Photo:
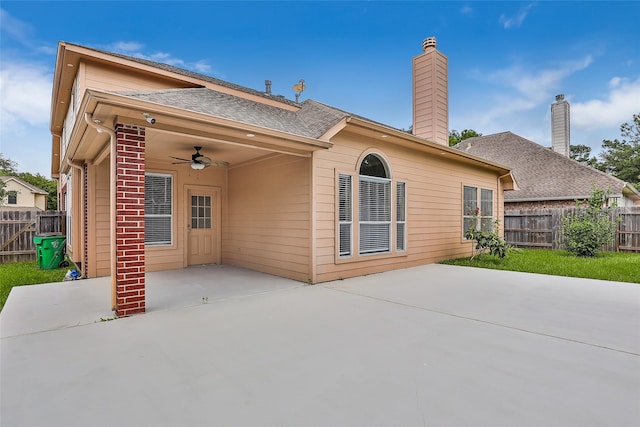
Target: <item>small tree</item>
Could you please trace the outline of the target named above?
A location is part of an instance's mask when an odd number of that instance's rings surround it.
[[[562,219],[562,228],[563,244],[566,250],[577,256],[586,257],[592,257],[596,255],[602,246],[612,243],[615,238],[617,221],[611,219],[611,212],[616,206],[615,202],[607,207],[608,192],[595,188],[589,199],[582,203],[577,200],[575,212],[565,215]]]
[[[500,237],[497,232],[499,223],[497,219],[491,223],[490,228],[485,230],[476,228],[476,225],[472,225],[465,233],[465,238],[475,242],[475,250],[472,254],[470,260],[473,260],[476,256],[488,251],[491,255],[499,257],[501,259],[507,256],[507,254],[512,250],[511,246],[507,244],[505,240]]]

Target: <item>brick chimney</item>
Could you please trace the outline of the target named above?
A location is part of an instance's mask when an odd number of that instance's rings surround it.
[[[437,143],[448,146],[449,131],[448,126],[448,58],[436,49],[436,37],[429,37],[423,41],[423,53],[413,58],[412,72],[413,76],[413,134]]]
[[[564,98],[564,94],[556,95],[556,101],[551,104],[551,131],[552,147],[553,151],[557,152],[567,157],[570,155],[570,105]]]

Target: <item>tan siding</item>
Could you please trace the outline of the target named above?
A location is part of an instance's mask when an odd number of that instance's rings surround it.
[[[223,230],[222,255],[223,263],[230,264],[304,281],[310,279],[309,266],[309,229],[310,225],[309,194],[309,159],[280,155],[252,164],[230,169],[228,173],[228,209]]]
[[[185,267],[187,262],[185,240],[186,226],[190,220],[189,205],[187,205],[185,187],[187,185],[218,188],[222,201],[225,195],[226,187],[226,176],[227,172],[225,168],[210,167],[200,171],[193,171],[186,165],[172,165],[166,162],[166,159],[157,159],[148,153],[146,172],[171,174],[173,178],[173,246],[147,246],[145,250],[145,263],[146,271],[153,271],[173,269],[179,269]],[[224,210],[224,203],[222,209]]]
[[[89,250],[89,254],[95,253],[96,260],[89,259],[89,265],[90,271],[93,270],[93,264],[95,264],[95,276],[106,276],[110,275],[110,227],[109,193],[110,184],[109,159],[94,167],[95,191],[95,206],[93,212],[88,213],[95,215],[95,235],[94,240],[95,248]]]
[[[498,180],[495,174],[479,168],[461,165],[447,156],[426,154],[370,140],[351,134],[344,133],[334,140],[335,145],[332,149],[315,153],[316,198],[315,209],[322,214],[317,214],[316,255],[316,282],[320,282],[399,268],[404,268],[469,255],[471,244],[462,239],[462,185],[471,185],[494,190],[494,211],[503,214],[498,208]],[[335,204],[336,192],[335,172],[356,174],[357,161],[368,148],[384,155],[392,171],[394,181],[403,181],[407,183],[407,252],[402,254],[367,256],[356,257],[349,261],[341,259],[336,262],[335,233],[336,221]]]
[[[115,91],[138,90],[150,90],[170,88],[185,87],[184,84],[180,86],[174,81],[166,79],[153,78],[146,74],[132,72],[132,70],[124,70],[120,68],[108,66],[104,64],[85,63],[85,79],[83,87],[89,88]]]
[[[195,185],[218,188],[223,198],[226,190],[226,169],[212,167],[196,172],[190,170],[187,165],[176,166],[167,163],[165,159],[156,159],[151,156],[147,159],[146,172],[164,173],[173,174],[174,234],[174,241],[172,246],[158,247],[147,246],[145,250],[145,263],[146,271],[152,271],[183,268],[185,264],[185,251],[184,244],[187,219],[185,209],[185,185]],[[90,259],[89,263],[95,262],[96,268],[96,276],[110,276],[109,187],[109,157],[96,167],[95,188],[96,193],[95,214],[95,260]],[[225,208],[222,206],[223,213]]]

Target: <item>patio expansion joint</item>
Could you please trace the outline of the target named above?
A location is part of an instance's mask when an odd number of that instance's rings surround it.
[[[570,338],[539,332],[517,327],[471,317],[447,312],[414,305],[383,298],[331,287],[324,287],[327,289],[352,295],[366,298],[382,302],[390,303],[396,305],[451,317],[485,324],[497,327],[526,333],[579,344],[602,349],[631,355],[640,357],[640,353],[619,349]]]

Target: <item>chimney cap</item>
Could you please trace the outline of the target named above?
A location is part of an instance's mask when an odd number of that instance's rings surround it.
[[[564,94],[560,94],[556,95],[555,99],[557,100],[555,101],[560,101],[564,100]]]
[[[437,46],[436,39],[436,37],[431,36],[433,37],[429,37],[423,40],[422,47],[423,51],[425,51],[429,48],[434,48],[434,50]]]

